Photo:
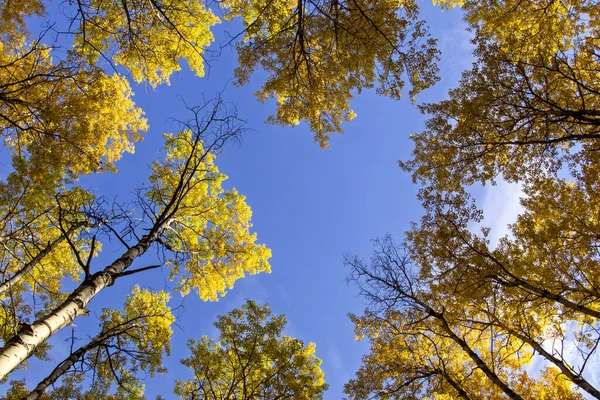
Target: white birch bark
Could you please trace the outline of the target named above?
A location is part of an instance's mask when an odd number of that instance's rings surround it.
[[[100,291],[113,284],[118,275],[126,270],[136,258],[142,255],[159,236],[168,224],[167,220],[154,228],[150,234],[145,236],[134,246],[128,249],[123,255],[101,271],[94,274],[75,289],[62,304],[50,313],[36,321],[31,325],[21,329],[18,333],[11,338],[0,351],[0,381],[4,378],[33,353],[38,346],[59,330],[70,325],[77,316],[88,314],[85,307]]]

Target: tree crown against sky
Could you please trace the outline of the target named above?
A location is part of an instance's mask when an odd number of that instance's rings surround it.
[[[243,306],[217,318],[215,325],[219,332],[219,337],[217,341],[205,336],[197,340],[191,339],[188,344],[191,356],[181,360],[182,364],[192,370],[194,378],[186,381],[176,380],[175,393],[183,399],[253,399],[257,398],[306,399],[321,399],[327,387],[324,381],[324,375],[320,367],[321,361],[316,357],[314,342],[305,345],[302,341],[282,334],[286,324],[285,317],[273,315],[268,305],[259,305],[248,299]]]

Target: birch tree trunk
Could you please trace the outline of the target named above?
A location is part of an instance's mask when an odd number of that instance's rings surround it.
[[[77,287],[60,306],[31,325],[20,329],[18,333],[8,340],[5,345],[0,351],[0,381],[4,378],[33,353],[38,346],[59,330],[71,324],[76,317],[88,313],[85,307],[100,291],[114,283],[115,279],[130,266],[135,259],[145,253],[150,246],[160,235],[168,225],[169,219],[158,224],[134,246],[128,249],[123,255],[101,271],[94,274]]]

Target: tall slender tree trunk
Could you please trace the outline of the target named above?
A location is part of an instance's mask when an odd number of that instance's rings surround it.
[[[145,253],[150,246],[160,235],[168,225],[171,220],[165,220],[155,225],[148,235],[143,236],[137,244],[126,251],[123,255],[101,271],[92,275],[90,279],[86,280],[77,287],[60,306],[31,325],[21,328],[17,334],[7,341],[4,347],[0,351],[0,380],[4,378],[33,353],[38,346],[59,330],[71,324],[76,317],[87,314],[85,307],[100,291],[114,283],[115,279],[130,266],[135,259]]]

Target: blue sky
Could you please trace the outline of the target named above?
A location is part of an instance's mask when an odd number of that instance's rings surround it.
[[[273,101],[261,105],[251,96],[261,82],[262,75],[258,72],[249,86],[238,89],[229,84],[223,96],[225,100],[236,103],[241,117],[250,129],[241,145],[228,148],[216,162],[229,177],[228,183],[244,194],[253,210],[254,229],[260,240],[273,250],[272,273],[254,276],[238,281],[234,289],[217,303],[201,303],[192,294],[184,299],[185,313],[177,323],[182,329],[176,329],[171,365],[177,365],[178,359],[187,355],[184,344],[187,338],[206,334],[217,336],[212,324],[217,316],[241,305],[247,298],[269,303],[274,313],[285,314],[288,322],[286,333],[307,342],[315,342],[329,388],[325,399],[341,399],[344,384],[359,369],[361,355],[367,351],[367,344],[354,342],[353,327],[347,316],[349,312],[360,313],[365,305],[355,289],[344,282],[347,272],[342,264],[343,254],[348,252],[368,256],[371,251],[371,239],[389,233],[401,238],[410,221],[419,219],[421,211],[415,196],[418,189],[397,165],[397,160],[407,158],[412,148],[408,135],[423,129],[423,118],[407,97],[398,102],[378,96],[371,90],[357,97],[351,106],[359,116],[345,127],[345,134],[332,137],[329,150],[320,150],[306,126],[286,127],[267,125],[262,123],[274,109]],[[184,111],[176,96],[181,96],[191,105],[203,93],[208,97],[221,90],[232,76],[235,60],[234,52],[224,51],[220,59],[211,63],[209,76],[199,79],[184,71],[172,80],[171,87],[161,87],[143,97],[141,88],[137,88],[138,102],[146,111],[151,129],[144,142],[138,146],[135,156],[126,158],[119,167],[121,176],[107,177],[116,184],[122,184],[124,174],[135,176],[139,166],[152,159],[161,144],[160,133],[169,127],[163,123],[170,116],[185,118]],[[440,100],[456,83],[462,70],[471,65],[469,38],[458,11],[443,12],[427,3],[422,3],[423,12],[442,51],[442,82],[418,97],[419,102]],[[146,383],[148,392],[169,395],[172,378],[172,374]],[[172,367],[178,378],[192,377],[187,371]]]
[[[352,107],[359,117],[344,126],[345,134],[332,137],[329,150],[321,150],[305,125],[286,127],[267,125],[263,122],[274,109],[273,101],[262,105],[251,96],[263,80],[260,72],[256,74],[250,85],[239,89],[229,84],[235,64],[234,52],[226,49],[218,60],[211,61],[208,77],[199,78],[184,70],[172,79],[170,86],[161,86],[154,90],[139,85],[135,87],[137,104],[144,109],[151,128],[134,155],[126,155],[117,165],[120,172],[82,179],[84,186],[95,189],[96,193],[125,200],[144,182],[148,164],[159,155],[162,144],[162,133],[178,129],[167,122],[170,117],[185,119],[187,114],[179,96],[191,105],[202,103],[201,95],[209,98],[225,88],[223,99],[237,105],[240,117],[246,120],[248,129],[242,144],[230,146],[217,160],[218,167],[229,176],[226,186],[238,188],[252,208],[254,228],[260,241],[273,249],[272,273],[254,276],[238,281],[234,289],[217,303],[203,303],[193,294],[185,298],[173,297],[173,307],[183,303],[183,310],[175,328],[172,355],[167,364],[171,373],[146,381],[148,399],[159,393],[168,398],[172,397],[173,378],[184,379],[192,376],[185,368],[179,366],[179,359],[187,356],[186,340],[204,335],[216,337],[216,330],[212,325],[217,316],[241,305],[246,298],[269,303],[274,314],[285,314],[288,322],[286,333],[307,342],[315,342],[329,388],[325,399],[341,399],[343,385],[359,368],[361,355],[368,350],[366,344],[355,342],[348,312],[360,313],[364,306],[355,289],[344,282],[347,272],[342,264],[343,253],[355,253],[368,258],[371,251],[371,239],[390,233],[400,239],[411,221],[417,221],[422,211],[415,197],[418,189],[397,165],[397,159],[407,159],[413,146],[408,134],[423,130],[423,117],[407,97],[398,102],[378,96],[367,90],[352,102]],[[441,100],[471,62],[469,39],[459,11],[444,12],[423,1],[421,10],[442,50],[441,83],[416,97],[418,102]],[[121,304],[132,285],[140,281],[155,289],[167,288],[166,273],[154,271],[147,275],[123,278],[94,299],[90,308],[97,311],[104,307]],[[501,209],[507,205],[514,206],[515,189],[487,196],[490,209]],[[98,269],[121,252],[117,245],[105,245],[103,253],[94,265]],[[63,341],[69,331],[53,340],[57,357],[67,355],[68,349]],[[509,212],[494,222],[500,228],[505,226],[514,213]],[[45,375],[49,370],[36,368],[27,375]],[[95,321],[77,321],[79,327],[94,326]],[[216,29],[217,43],[224,38]],[[133,265],[145,266],[146,260]]]

